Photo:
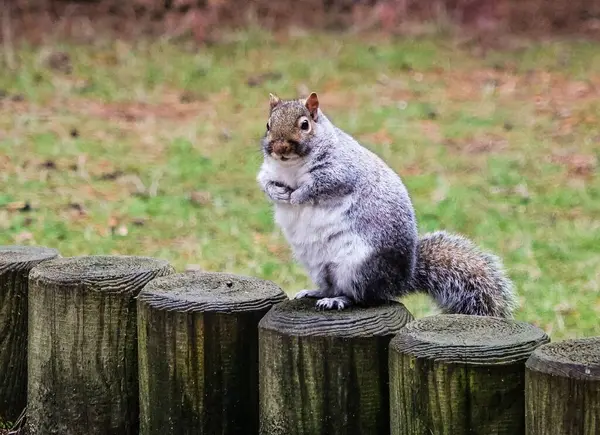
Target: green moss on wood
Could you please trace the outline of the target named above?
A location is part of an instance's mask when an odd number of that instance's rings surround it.
[[[272,305],[287,299],[284,292],[273,283],[255,278],[222,273],[185,273],[154,280],[138,296],[139,355],[141,422],[141,435],[173,433],[180,435],[191,434],[222,435],[229,434],[252,435],[258,432],[258,323]]]
[[[41,262],[57,257],[59,252],[51,248],[28,246],[0,246],[0,428],[4,423],[16,421],[26,405],[27,397],[27,333],[28,311],[27,305],[28,287],[28,276],[31,269]]]
[[[395,435],[428,435],[497,434],[516,435],[524,433],[524,364],[535,348],[550,340],[542,330],[526,323],[491,317],[452,315],[440,315],[425,318],[409,323],[390,343],[390,395],[391,433]]]
[[[144,257],[108,256],[91,256],[51,260],[34,267],[30,275],[29,288],[28,416],[27,422],[30,433],[42,435],[59,434],[64,435],[137,434],[139,423],[136,310],[135,297],[146,284],[156,277],[174,273],[173,268],[165,261]]]
[[[353,308],[341,311],[317,311],[314,307],[314,300],[303,299],[284,302],[276,306],[261,320],[259,329],[260,385],[260,433],[264,435],[316,435],[389,434],[388,345],[391,338],[412,317],[402,304],[394,303],[375,308]]]
[[[533,353],[526,363],[526,426],[528,435],[597,435],[600,431],[600,336],[590,338],[567,340],[542,346]]]

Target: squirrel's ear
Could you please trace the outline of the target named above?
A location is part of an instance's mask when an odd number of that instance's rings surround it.
[[[269,94],[270,102],[270,110],[273,110],[280,102],[281,101],[280,98],[275,95],[271,93]]]
[[[319,104],[318,97],[316,93],[312,92],[305,101],[305,105],[309,112],[313,120],[316,121],[318,112]]]

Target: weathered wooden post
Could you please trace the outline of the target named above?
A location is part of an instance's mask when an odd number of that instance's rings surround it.
[[[535,348],[549,341],[548,336],[541,330],[526,323],[491,317],[459,315],[439,315],[425,318],[409,323],[390,343],[390,390],[391,434],[396,435],[455,435],[472,434],[517,435],[524,434],[525,424],[524,385],[525,362]]]
[[[299,299],[277,304],[259,323],[260,403],[260,434],[265,435],[313,435],[372,434],[383,435],[389,433],[388,347],[391,338],[413,317],[400,302],[372,308],[352,308],[339,311],[316,311],[314,299]]]
[[[26,406],[27,394],[27,332],[28,310],[27,306],[28,288],[28,276],[31,269],[40,262],[54,258],[59,255],[57,250],[43,247],[27,246],[0,246],[0,427],[7,423],[14,423]]]
[[[136,309],[135,296],[153,278],[175,272],[167,261],[146,257],[113,256],[88,256],[57,259],[43,262],[31,270],[29,284],[29,322],[27,426],[31,434],[92,435],[122,435],[137,434],[139,425]]]
[[[600,435],[600,336],[591,338],[575,339],[548,344],[537,348],[526,362],[525,382],[526,420],[526,435]]]
[[[258,322],[273,305],[287,298],[284,292],[272,282],[249,277],[223,273],[194,272],[173,275],[150,282],[138,296],[140,405],[141,434],[205,435],[252,435],[258,432]]]

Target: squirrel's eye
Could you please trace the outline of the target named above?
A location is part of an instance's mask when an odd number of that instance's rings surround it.
[[[268,122],[266,125],[267,132],[268,131],[270,130],[270,126]]]
[[[300,127],[301,127],[302,130],[308,130],[309,128],[309,124],[308,120],[303,120]]]

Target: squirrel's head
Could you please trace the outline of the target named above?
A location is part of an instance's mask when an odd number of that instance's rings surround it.
[[[264,154],[279,161],[292,161],[304,157],[311,152],[311,142],[314,137],[318,119],[319,105],[317,94],[313,92],[304,100],[283,100],[270,93],[270,107],[269,118],[266,124],[266,132],[262,142]]]

